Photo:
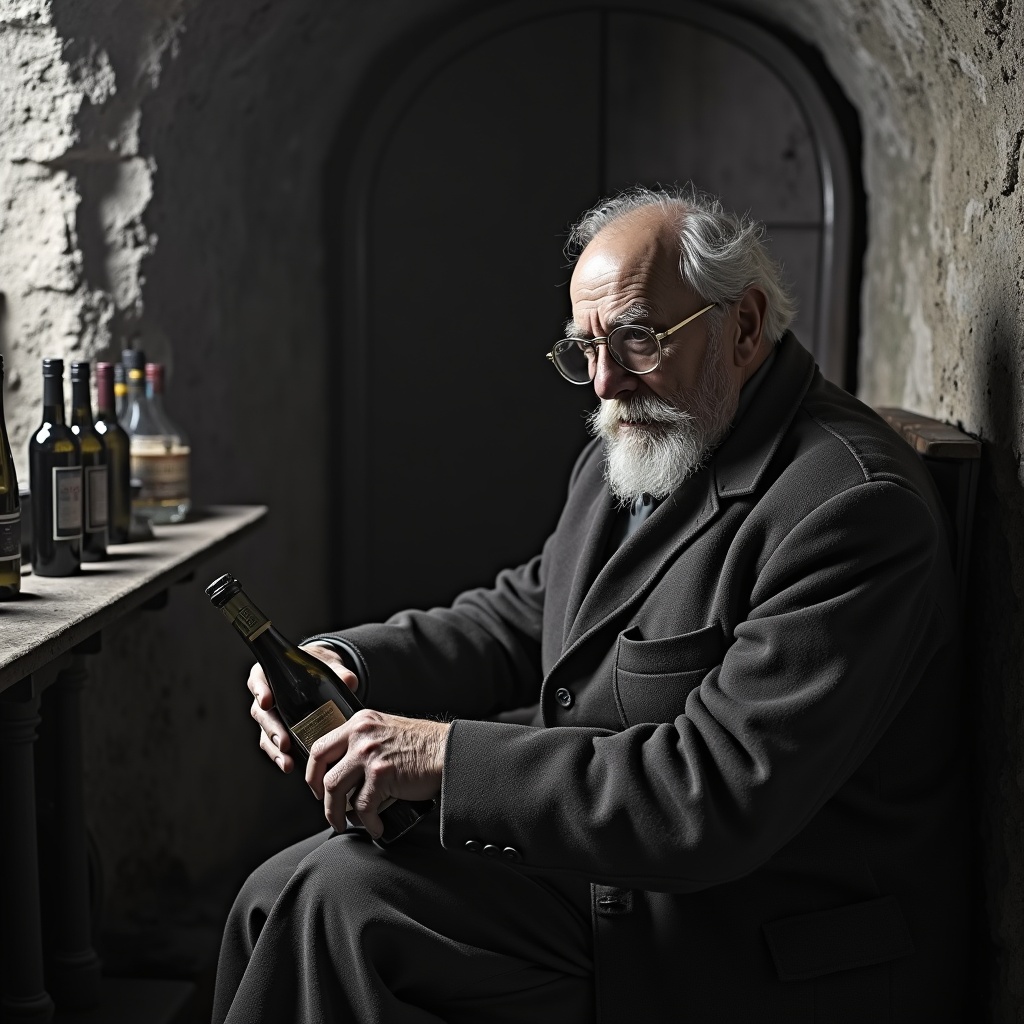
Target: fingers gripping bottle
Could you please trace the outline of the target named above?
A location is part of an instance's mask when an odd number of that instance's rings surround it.
[[[316,739],[344,723],[364,706],[328,666],[284,637],[246,595],[235,577],[226,573],[208,585],[206,592],[214,606],[220,608],[262,667],[273,693],[276,710],[305,756]],[[385,846],[399,837],[432,807],[432,801],[409,801],[392,799],[377,809],[385,831],[378,842]]]

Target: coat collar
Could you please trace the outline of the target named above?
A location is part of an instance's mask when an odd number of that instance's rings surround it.
[[[648,519],[605,561],[604,557],[616,508],[606,485],[595,486],[584,521],[584,538],[566,608],[563,657],[612,617],[637,601],[684,545],[718,516],[723,502],[753,493],[783,438],[817,371],[812,355],[788,332],[780,341],[774,364],[738,423],[705,468],[668,496]]]

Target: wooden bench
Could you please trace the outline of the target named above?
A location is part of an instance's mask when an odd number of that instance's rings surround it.
[[[981,442],[947,423],[902,408],[881,407],[876,410],[918,453],[931,474],[949,518],[949,534],[960,609],[964,609],[971,540],[971,531],[981,453]]]

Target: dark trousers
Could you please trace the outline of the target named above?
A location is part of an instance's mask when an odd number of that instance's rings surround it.
[[[440,846],[436,811],[385,851],[375,846],[362,831],[339,835],[330,830],[292,846],[269,860],[250,876],[233,905],[222,940],[213,1012],[213,1024],[412,1024],[514,1022],[584,1024],[595,1019],[589,888],[583,880],[556,880],[507,863]]]

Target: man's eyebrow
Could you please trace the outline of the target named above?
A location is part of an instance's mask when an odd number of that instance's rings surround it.
[[[606,327],[609,331],[621,326],[629,325],[650,320],[655,313],[651,306],[641,303],[634,303],[617,315]],[[587,339],[591,337],[590,333],[582,329],[572,317],[565,322],[566,337]]]
[[[628,307],[615,317],[608,325],[608,329],[610,330],[620,326],[630,325],[650,320],[653,312],[651,307],[643,303],[634,303]]]

